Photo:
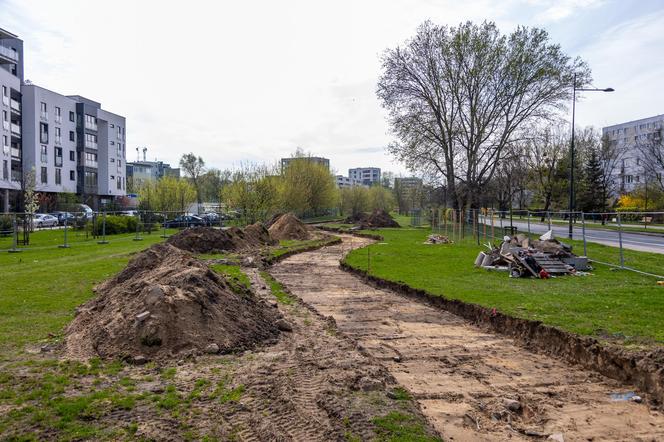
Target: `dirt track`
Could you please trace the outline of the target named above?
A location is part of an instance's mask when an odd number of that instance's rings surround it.
[[[531,440],[561,434],[564,440],[664,440],[664,416],[643,404],[612,400],[611,394],[629,391],[631,387],[544,355],[534,353],[516,345],[513,340],[486,332],[449,313],[387,291],[375,289],[353,276],[339,269],[339,261],[344,251],[369,244],[369,240],[343,236],[344,243],[293,256],[272,268],[270,272],[296,295],[317,309],[321,314],[333,316],[340,330],[357,340],[364,349],[380,360],[395,378],[419,401],[424,412],[438,431],[448,440]],[[505,402],[510,399],[519,401],[521,408],[517,411],[508,411]]]

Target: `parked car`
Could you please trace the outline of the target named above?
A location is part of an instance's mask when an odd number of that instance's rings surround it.
[[[220,215],[214,212],[209,212],[199,216],[201,218],[207,222],[210,226],[219,224],[221,219]]]
[[[75,215],[69,212],[59,211],[55,211],[57,212],[53,212],[49,215],[56,217],[58,219],[58,223],[64,226],[65,220],[67,220],[67,224],[71,224],[75,223],[76,217]]]
[[[122,211],[118,213],[118,215],[123,216],[129,216],[133,217],[137,215],[138,213],[138,211],[134,210],[125,210],[127,211]]]
[[[170,220],[163,223],[166,228],[178,228],[185,227],[204,226],[208,225],[207,221],[197,216],[191,215],[182,215]]]
[[[58,226],[58,218],[54,216],[47,214],[35,214],[33,218],[33,226],[38,228],[47,227],[51,227]]]

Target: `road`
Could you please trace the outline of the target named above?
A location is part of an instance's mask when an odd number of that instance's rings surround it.
[[[651,252],[664,254],[664,236],[626,232],[622,232],[622,242],[624,248],[639,251]],[[619,247],[619,232],[614,230],[596,229],[586,227],[586,241],[615,247]],[[552,229],[555,236],[561,240],[563,240],[568,237],[568,226],[552,224]],[[530,228],[530,232],[541,234],[549,230],[548,223],[533,222],[531,219]],[[513,220],[512,225],[524,232],[528,231],[528,222]],[[582,228],[577,224],[573,230],[573,235],[575,240],[582,240]],[[494,226],[497,230],[495,235],[498,236],[500,224],[500,219],[494,219]],[[509,219],[503,219],[503,226],[510,226]],[[487,219],[487,225],[491,221]]]
[[[530,441],[557,434],[557,440],[577,441],[584,440],[664,440],[664,416],[644,404],[613,400],[611,394],[633,391],[632,387],[544,354],[535,353],[520,346],[512,339],[486,331],[451,313],[386,290],[377,289],[339,268],[339,260],[349,250],[368,245],[372,240],[341,235],[344,243],[292,256],[270,268],[270,273],[293,293],[325,317],[332,317],[340,331],[353,339],[359,349],[379,361],[419,404],[423,412],[445,440],[464,441]],[[510,400],[519,402],[513,412],[504,407]]]

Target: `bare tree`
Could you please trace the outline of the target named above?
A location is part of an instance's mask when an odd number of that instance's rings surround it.
[[[502,35],[494,23],[486,22],[479,25],[468,22],[455,27],[438,26],[426,21],[418,30],[416,36],[403,47],[388,50],[383,57],[383,72],[378,84],[377,94],[389,113],[389,121],[397,141],[387,149],[410,169],[444,176],[449,192],[455,196],[458,207],[477,205],[482,190],[494,174],[497,166],[504,156],[506,146],[514,140],[516,131],[527,123],[549,118],[563,107],[563,103],[570,99],[574,73],[577,73],[577,85],[588,83],[591,74],[586,64],[578,58],[573,60],[562,52],[559,45],[551,44],[546,30],[520,27],[508,36]]]
[[[649,178],[656,183],[660,190],[664,191],[664,143],[662,139],[662,128],[660,127],[651,133],[647,134],[645,138],[638,138],[636,143],[637,149],[642,155],[645,178]]]
[[[187,153],[182,156],[179,163],[184,172],[190,179],[196,191],[197,197],[197,202],[199,206],[202,202],[201,186],[200,179],[201,175],[205,172],[205,163],[201,156],[197,156],[193,153]]]

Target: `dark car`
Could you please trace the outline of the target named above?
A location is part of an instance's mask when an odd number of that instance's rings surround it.
[[[164,227],[169,228],[180,228],[185,227],[204,226],[208,225],[207,221],[197,216],[191,215],[182,215],[184,216],[179,216],[171,220],[164,222]]]
[[[211,226],[215,225],[219,225],[222,218],[221,219],[220,215],[214,212],[209,212],[198,216],[200,216],[200,217],[204,220]]]
[[[75,215],[69,212],[62,211],[59,211],[51,213],[51,215],[57,218],[60,225],[64,225],[66,219],[68,224],[74,224],[76,219]]]

